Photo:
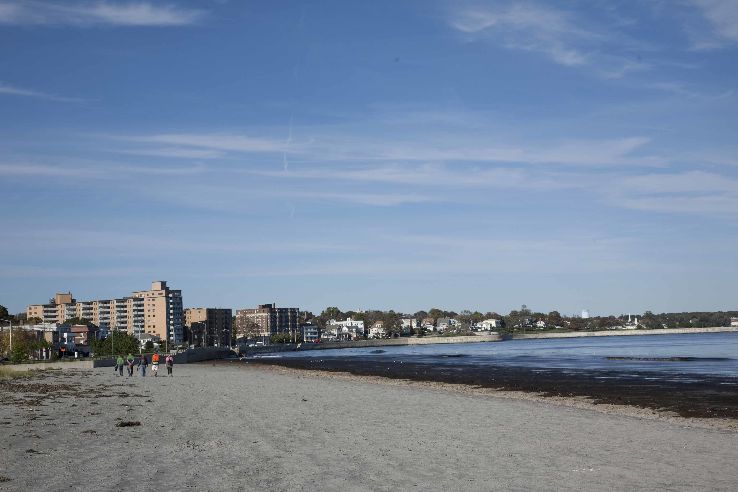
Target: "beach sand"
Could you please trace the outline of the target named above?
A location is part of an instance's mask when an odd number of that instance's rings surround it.
[[[440,384],[411,382],[224,362],[175,366],[175,377],[117,378],[111,368],[82,371],[50,371],[30,379],[0,382],[0,490],[117,490],[154,487],[165,490],[449,490],[542,489],[625,490],[640,489],[733,490],[738,482],[738,434],[730,423],[680,418],[616,406],[592,406],[580,400],[560,400]],[[138,426],[118,427],[120,422],[141,422]]]

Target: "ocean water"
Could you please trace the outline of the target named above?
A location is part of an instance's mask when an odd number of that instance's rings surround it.
[[[648,378],[650,372],[653,379],[666,379],[673,378],[683,381],[698,381],[707,376],[717,376],[738,381],[738,333],[701,333],[681,335],[623,336],[558,339],[515,340],[492,343],[439,344],[433,345],[359,348],[277,353],[261,356],[273,358],[302,358],[317,359],[340,358],[375,358],[395,363],[406,362],[435,365],[472,366],[499,366],[524,367],[536,370],[560,370],[564,372],[592,371],[606,373],[618,373],[619,378],[631,373]]]

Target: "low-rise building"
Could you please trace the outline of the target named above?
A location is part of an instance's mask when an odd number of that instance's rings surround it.
[[[384,323],[381,321],[376,321],[371,327],[369,333],[369,338],[386,338],[386,333],[384,329]]]
[[[311,323],[306,323],[301,325],[301,329],[302,339],[304,343],[316,343],[320,341],[321,337],[320,329],[318,326]]]
[[[488,319],[480,322],[476,325],[477,329],[484,331],[491,331],[497,329],[501,327],[501,320],[495,319]]]
[[[730,322],[730,326],[733,327],[738,327],[738,317],[731,317]]]

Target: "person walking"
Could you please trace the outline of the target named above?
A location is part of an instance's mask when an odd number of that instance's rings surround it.
[[[160,356],[159,356],[158,352],[155,352],[152,356],[152,371],[155,377],[159,376],[158,375],[158,369]]]
[[[126,359],[126,363],[128,368],[128,377],[132,377],[133,375],[133,371],[135,360],[134,356],[130,353],[129,353]]]
[[[165,360],[168,376],[172,376],[173,365],[174,361],[173,357],[170,353],[166,358]]]
[[[122,356],[123,355],[118,355],[116,362],[116,371],[118,374],[118,376],[123,377],[124,360]]]
[[[144,377],[146,376],[146,368],[148,367],[149,363],[148,359],[146,355],[147,354],[142,354],[139,360],[139,368],[141,372],[141,376]]]

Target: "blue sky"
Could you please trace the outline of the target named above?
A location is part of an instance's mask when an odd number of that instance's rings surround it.
[[[536,311],[611,313],[738,309],[738,2],[732,0],[513,2],[376,1],[372,2],[179,2],[0,1],[0,302],[14,312],[70,289],[79,300],[123,296],[161,278],[183,291],[185,305],[241,308],[267,302],[319,311],[326,306],[411,311],[433,307],[505,312],[524,303]]]

